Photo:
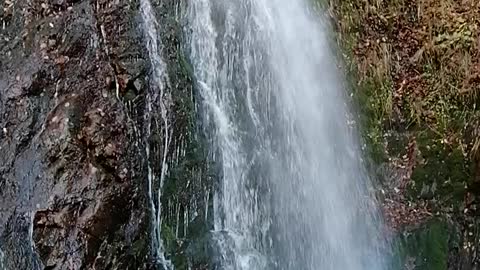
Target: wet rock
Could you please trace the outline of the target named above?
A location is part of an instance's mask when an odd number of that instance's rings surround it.
[[[141,113],[129,112],[112,86],[120,74],[141,80],[145,72],[141,59],[143,47],[136,41],[137,31],[135,23],[137,5],[128,1],[92,1],[54,0],[33,3],[25,0],[13,1],[9,17],[3,17],[6,29],[0,35],[0,150],[0,246],[5,269],[149,269],[149,215],[145,196],[142,154],[134,144],[137,139],[132,127],[142,117]],[[109,83],[105,78],[112,78]]]
[[[136,1],[120,0],[54,0],[36,1],[19,0],[13,2],[14,8],[3,9],[6,29],[0,35],[0,146],[2,153],[0,158],[0,246],[7,269],[152,269],[157,268],[149,250],[151,225],[146,194],[146,162],[144,158],[144,146],[151,143],[151,164],[161,164],[163,134],[160,126],[154,126],[151,138],[144,138],[144,122],[145,94],[151,85],[148,74],[152,71],[145,50]],[[163,54],[168,67],[169,83],[166,90],[169,94],[164,101],[171,108],[172,142],[168,156],[172,164],[166,178],[162,200],[164,226],[162,232],[168,254],[178,269],[185,269],[189,264],[195,269],[207,269],[210,263],[206,254],[211,244],[207,239],[211,223],[213,179],[209,170],[202,138],[195,130],[196,115],[193,98],[192,69],[183,53],[181,27],[176,19],[177,1],[154,1],[158,22],[164,26],[158,32],[165,44]],[[161,166],[156,166],[153,173],[160,175]],[[182,220],[187,216],[193,216],[195,220]],[[160,123],[162,119],[154,119],[153,124]],[[154,184],[156,190],[159,185],[158,179]],[[156,111],[159,103],[153,106]]]
[[[215,262],[211,258],[212,241],[208,232],[213,228],[213,215],[209,214],[213,212],[213,187],[216,177],[210,162],[207,157],[206,140],[201,132],[196,129],[197,118],[194,101],[193,76],[192,69],[182,48],[184,35],[177,13],[179,2],[174,0],[165,0],[159,2],[155,8],[158,22],[161,26],[158,30],[163,42],[163,56],[166,63],[169,80],[165,90],[170,95],[163,101],[169,105],[170,117],[175,123],[171,128],[172,144],[166,160],[174,161],[165,178],[161,200],[162,210],[162,236],[166,251],[166,256],[174,265],[176,269],[211,269],[216,267]],[[152,145],[163,144],[161,134],[155,133],[151,141]],[[160,175],[159,168],[155,168],[157,175]],[[161,152],[153,156],[162,157]],[[154,164],[162,161],[153,160]]]
[[[137,91],[137,92],[141,92],[144,86],[144,84],[140,79],[136,79],[133,84],[134,84],[134,86]]]

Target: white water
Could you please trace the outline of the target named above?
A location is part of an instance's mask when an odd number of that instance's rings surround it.
[[[378,270],[385,269],[384,259],[381,253],[384,243],[374,201],[371,196],[369,179],[364,169],[354,128],[348,125],[348,110],[339,72],[329,42],[328,29],[321,16],[309,11],[307,0],[191,0],[187,16],[188,24],[189,48],[199,95],[199,105],[203,112],[205,131],[211,140],[212,152],[216,161],[221,164],[221,181],[214,200],[215,236],[219,251],[217,269],[233,269]]]
[[[152,70],[151,86],[148,91],[146,99],[145,120],[147,124],[146,136],[146,158],[148,162],[148,191],[152,213],[152,243],[154,254],[158,264],[163,266],[168,270],[173,268],[172,263],[165,258],[165,252],[161,235],[161,227],[162,223],[161,216],[161,193],[167,169],[167,164],[166,160],[171,138],[171,131],[169,127],[168,116],[168,107],[166,104],[169,99],[168,93],[165,93],[166,83],[168,83],[168,79],[166,71],[166,65],[161,56],[162,48],[157,30],[158,25],[151,4],[148,0],[141,0],[140,5],[140,9],[143,21],[143,28],[147,43],[147,48]],[[155,127],[159,128],[163,136],[163,145],[158,146],[162,153],[160,159],[162,164],[151,164],[152,154],[148,140],[152,133],[152,122],[156,118],[152,117],[154,113],[159,113],[161,117],[162,123],[156,123]],[[154,175],[153,166],[161,166],[160,176]],[[158,182],[158,187],[154,184]],[[157,196],[155,199],[155,190]]]

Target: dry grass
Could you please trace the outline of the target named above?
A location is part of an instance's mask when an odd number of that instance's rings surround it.
[[[338,39],[345,52],[345,62],[356,79],[357,85],[354,90],[366,115],[363,128],[368,143],[377,149],[372,154],[377,154],[380,148],[381,159],[394,167],[393,160],[404,160],[403,168],[411,167],[410,178],[413,171],[420,167],[425,171],[427,167],[419,161],[436,159],[446,166],[456,164],[449,153],[460,150],[465,157],[477,164],[477,169],[480,173],[480,113],[477,105],[480,100],[480,1],[476,0],[330,0],[331,12],[335,18]],[[408,142],[414,142],[421,136],[417,149],[427,149],[441,145],[445,150],[435,157],[425,156],[427,151],[417,151],[417,155],[408,155]],[[405,204],[408,196],[394,194],[390,197],[394,203],[391,208],[387,203],[385,209],[395,217],[404,212],[397,206]],[[426,179],[440,185],[451,178],[447,174],[445,179]],[[426,183],[415,183],[416,180],[408,183],[414,186],[421,186]],[[452,170],[452,179],[461,179],[453,175],[459,172]],[[464,178],[464,182],[455,183],[461,186],[470,180]],[[423,209],[427,212],[430,201]],[[436,205],[447,209],[449,205]],[[390,190],[399,190],[398,185]],[[442,194],[446,199],[450,195]],[[389,134],[396,134],[388,139]],[[392,218],[393,222],[399,218]]]
[[[354,69],[360,81],[359,91],[363,91],[365,80],[370,84],[369,102],[373,103],[372,107],[376,120],[371,122],[382,125],[386,122],[392,121],[409,127],[426,125],[439,134],[454,133],[458,141],[462,136],[462,129],[474,116],[476,110],[475,106],[480,90],[480,1],[474,0],[419,0],[415,1],[399,0],[345,0],[331,0],[331,6],[337,19],[339,39],[344,47],[354,53],[346,58]]]

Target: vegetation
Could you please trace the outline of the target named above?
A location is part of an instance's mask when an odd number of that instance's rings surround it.
[[[210,262],[207,254],[208,233],[212,225],[212,215],[207,214],[212,212],[211,198],[207,196],[213,188],[213,175],[211,165],[207,157],[207,143],[202,132],[197,126],[197,114],[195,106],[195,101],[193,77],[193,69],[183,48],[184,41],[183,30],[175,12],[178,1],[169,1],[164,2],[169,8],[158,9],[163,11],[162,15],[164,51],[167,63],[170,82],[168,85],[171,96],[170,112],[172,139],[169,155],[170,164],[166,175],[161,197],[162,215],[162,224],[161,233],[167,259],[171,261],[176,269],[206,269]]]
[[[396,239],[395,251],[397,255],[393,263],[393,269],[401,269],[414,270],[412,269],[430,270],[447,269],[448,247],[451,235],[447,224],[438,220],[433,220],[418,230],[400,235]]]
[[[464,254],[471,263],[476,259],[470,255],[478,242],[475,215],[479,193],[477,174],[479,161],[480,132],[478,104],[480,87],[480,2],[475,0],[422,0],[418,1],[402,0],[331,0],[329,12],[333,17],[346,68],[354,79],[354,96],[360,107],[365,140],[371,157],[380,168],[386,193],[384,204],[387,222],[394,231],[415,235],[427,233],[423,236],[403,238],[405,248],[417,246],[413,253],[425,259],[431,255],[442,260],[426,264],[414,259],[413,269],[446,269],[457,263],[447,259],[453,254]],[[449,238],[439,231],[438,222],[429,222],[434,218],[461,230],[457,234],[463,245],[460,249],[449,241],[447,253],[443,247]],[[432,250],[435,254],[426,254],[427,250]],[[406,268],[409,262],[404,262]]]

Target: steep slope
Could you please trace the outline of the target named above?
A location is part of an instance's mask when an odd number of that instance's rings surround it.
[[[378,177],[383,178],[384,192],[384,210],[387,221],[394,232],[401,232],[399,254],[405,261],[400,263],[403,269],[469,269],[478,263],[476,252],[478,248],[478,206],[479,194],[478,144],[479,127],[478,98],[480,71],[480,5],[478,1],[330,1],[330,8],[338,33],[339,41],[345,52],[344,57],[353,79],[354,96],[363,113],[362,118],[365,140],[371,156],[375,160]]]

